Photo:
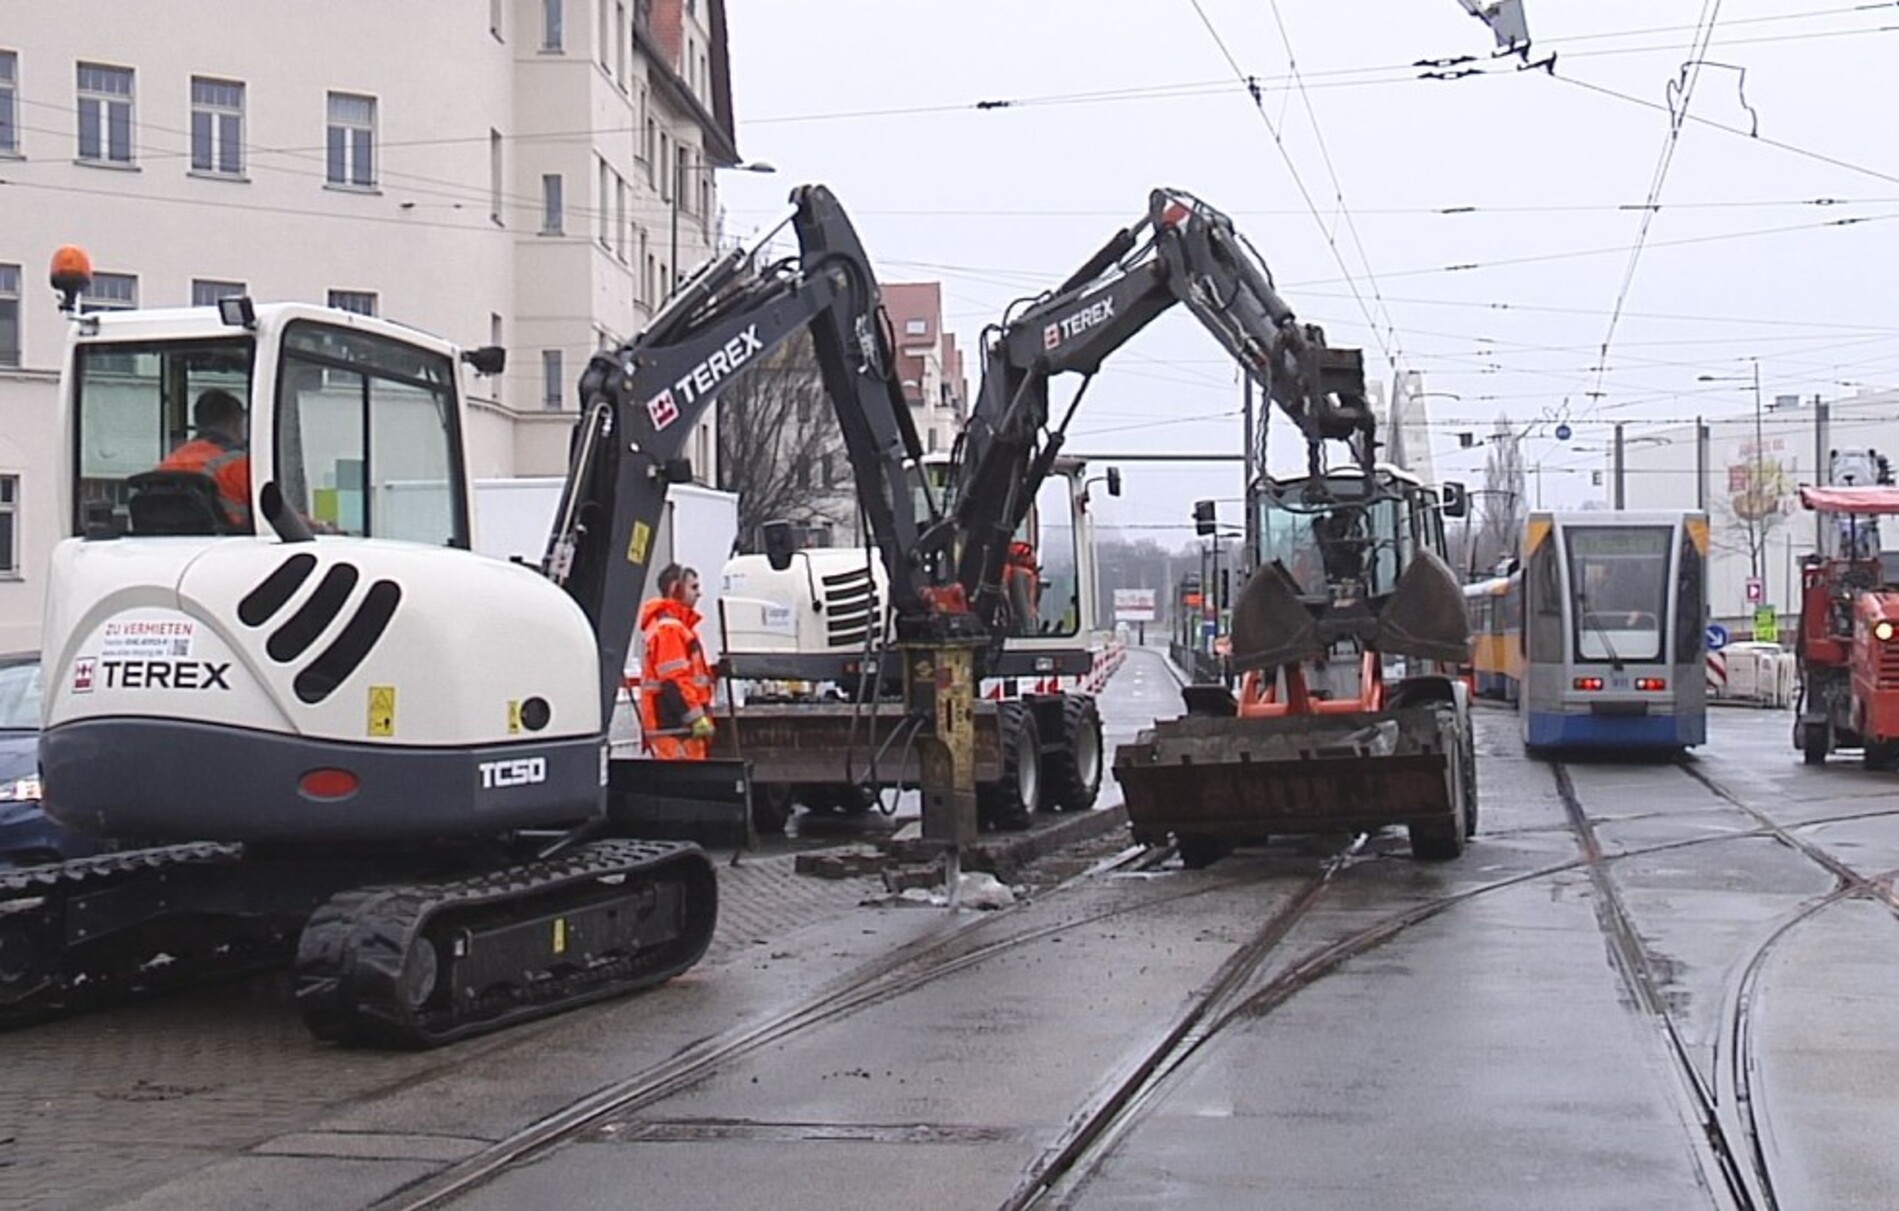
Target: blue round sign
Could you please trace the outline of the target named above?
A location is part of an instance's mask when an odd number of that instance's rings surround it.
[[[1561,441],[1567,441],[1573,436],[1573,429],[1566,423],[1559,423],[1555,429],[1555,437]]]
[[[1709,624],[1706,629],[1706,644],[1710,651],[1720,651],[1728,645],[1730,637],[1726,628],[1720,624]]]

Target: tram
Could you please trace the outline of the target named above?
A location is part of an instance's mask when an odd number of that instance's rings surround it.
[[[1472,692],[1479,697],[1515,704],[1519,700],[1524,664],[1522,626],[1520,576],[1514,573],[1493,576],[1464,586],[1463,590],[1472,644],[1470,667]]]
[[[1517,596],[1518,645],[1523,656],[1518,704],[1525,749],[1678,750],[1706,742],[1705,634],[1708,521],[1705,513],[1690,511],[1639,512],[1533,512],[1527,520],[1522,563],[1501,596]]]

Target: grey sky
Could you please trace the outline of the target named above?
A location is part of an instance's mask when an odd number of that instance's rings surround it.
[[[1289,303],[1337,344],[1363,344],[1376,377],[1390,381],[1388,350],[1455,399],[1431,398],[1440,476],[1479,477],[1482,453],[1455,451],[1457,428],[1487,432],[1500,411],[1527,423],[1566,406],[1577,436],[1565,444],[1536,428],[1528,457],[1545,465],[1545,500],[1569,505],[1600,494],[1587,480],[1610,422],[1752,415],[1745,385],[1697,383],[1697,374],[1747,374],[1749,355],[1761,357],[1763,393],[1849,393],[1837,383],[1899,383],[1899,328],[1890,281],[1899,260],[1899,155],[1886,131],[1899,106],[1899,7],[1793,0],[1525,0],[1536,56],[1557,52],[1556,77],[1489,60],[1490,34],[1453,0],[1277,0],[1307,93],[1290,87],[1287,50],[1270,0],[1199,0],[1228,52],[1264,89],[1264,120],[1191,0],[728,0],[741,151],[779,166],[779,175],[723,178],[732,231],[741,235],[779,214],[792,183],[825,181],[851,211],[885,280],[942,279],[950,324],[968,348],[1011,299],[1057,284],[1164,184],[1186,188],[1230,213],[1262,253]],[[1238,449],[1238,406],[1237,377],[1211,338],[1180,311],[1153,326],[1105,366],[1072,432],[1077,451]],[[1665,103],[1702,15],[1719,4],[1710,60],[1740,66],[1761,139],[1686,122],[1602,374],[1593,371],[1640,227],[1645,200],[1669,129]],[[1185,523],[1191,499],[1239,495],[1238,466],[1129,465],[1129,496],[1107,507],[1107,521]],[[1694,88],[1691,115],[1745,132],[1752,123],[1735,70],[1705,68]],[[1474,54],[1488,75],[1453,81],[1417,81],[1414,60]],[[1122,93],[978,111],[977,100],[1031,100]],[[1340,216],[1328,155],[1354,222]],[[1287,157],[1324,220],[1308,213]],[[1326,240],[1332,232],[1362,307]]]

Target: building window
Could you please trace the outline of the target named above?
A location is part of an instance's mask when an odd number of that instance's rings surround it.
[[[331,92],[328,96],[327,178],[329,185],[372,189],[376,183],[374,159],[376,100],[369,96]]]
[[[503,143],[501,133],[491,128],[490,137],[490,220],[497,225],[503,225]]]
[[[611,34],[616,45],[616,64],[614,78],[621,88],[625,89],[627,77],[627,58],[631,39],[628,31],[626,6],[619,2],[615,7],[615,20]]]
[[[0,51],[0,154],[15,154],[19,153],[17,101],[17,56],[15,52]]]
[[[614,251],[617,258],[624,262],[627,256],[626,244],[628,229],[626,217],[628,191],[625,181],[615,173],[614,178],[615,204],[614,223]]]
[[[244,85],[239,82],[193,77],[191,81],[191,122],[192,168],[195,172],[237,177],[243,174],[242,144],[243,136]]]
[[[562,404],[564,381],[563,359],[562,350],[542,350],[543,380],[543,408],[552,411],[560,410]]]
[[[83,162],[129,164],[133,161],[133,69],[79,63],[77,67],[78,158]]]
[[[542,0],[543,20],[543,34],[542,49],[546,51],[560,51],[563,47],[563,0]]]
[[[558,235],[564,233],[564,177],[560,174],[544,174],[541,179],[542,183],[543,212],[542,233]]]
[[[0,264],[0,366],[18,367],[21,363],[20,284],[20,266],[15,264]]]
[[[331,308],[366,316],[374,316],[378,314],[378,296],[375,292],[340,290],[329,290],[328,295],[328,304]]]
[[[191,283],[191,305],[195,307],[215,306],[221,298],[245,295],[246,287],[244,282],[198,279],[193,279]]]
[[[917,336],[928,335],[928,323],[927,319],[913,318],[905,321],[905,334],[911,336]]]
[[[498,313],[490,313],[490,345],[499,348],[504,347],[504,324],[503,317]]]
[[[649,116],[645,120],[643,142],[641,151],[646,167],[647,184],[650,189],[655,186],[655,148],[657,144],[657,127],[656,120]]]
[[[17,578],[19,574],[17,531],[17,513],[19,494],[19,477],[15,475],[0,475],[0,577]]]
[[[489,29],[492,36],[498,41],[504,41],[502,30],[503,10],[503,0],[489,0]]]
[[[674,200],[681,209],[691,210],[688,197],[679,196],[688,178],[689,166],[689,149],[684,146],[675,146],[673,164],[675,174],[674,183]]]
[[[610,247],[610,199],[612,174],[604,158],[597,161],[598,175],[598,183],[596,199],[596,239],[603,249]]]
[[[94,273],[90,287],[82,301],[82,312],[135,309],[138,305],[138,279],[136,275],[109,273]]]

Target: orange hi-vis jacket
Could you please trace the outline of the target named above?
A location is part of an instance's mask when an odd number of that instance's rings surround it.
[[[250,492],[250,468],[247,449],[244,444],[230,441],[219,436],[204,436],[193,440],[172,451],[158,466],[158,470],[196,472],[210,477],[216,485],[219,503],[225,514],[227,523],[234,529],[248,532],[252,526]]]
[[[669,598],[654,598],[643,604],[638,622],[643,638],[640,713],[644,746],[655,758],[677,760],[705,760],[709,753],[708,741],[689,735],[693,723],[706,715],[711,705],[714,682],[696,629],[702,618],[697,612]]]

